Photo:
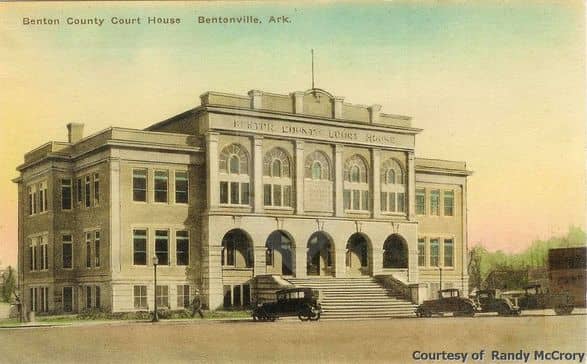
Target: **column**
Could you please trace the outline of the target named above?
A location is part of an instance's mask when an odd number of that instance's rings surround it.
[[[111,210],[110,216],[109,218],[110,222],[109,237],[110,257],[112,276],[116,277],[121,270],[121,236],[122,232],[120,224],[121,202],[120,193],[121,189],[120,182],[120,166],[119,151],[113,148],[112,153],[117,155],[113,159],[110,160],[110,174],[109,183]]]
[[[307,249],[299,241],[294,250],[294,257],[295,263],[294,270],[294,274],[296,278],[303,278],[307,277]]]
[[[210,132],[206,134],[206,165],[208,181],[207,186],[207,190],[208,210],[212,210],[218,207],[219,201],[219,184],[217,179],[218,175],[218,143],[219,133]]]
[[[221,245],[204,244],[202,247],[202,255],[203,259],[202,264],[203,293],[209,309],[213,310],[222,307],[223,303],[223,284],[222,277],[221,254]]]
[[[266,274],[267,270],[266,269],[266,255],[265,257],[266,247],[264,246],[254,246],[254,276],[265,274]]]
[[[295,193],[296,199],[295,203],[296,209],[295,213],[299,215],[304,213],[304,186],[303,184],[305,175],[304,164],[304,142],[302,141],[296,140],[295,145],[295,172],[296,170],[295,179]]]
[[[342,248],[343,247],[336,247],[335,250],[335,277],[338,278],[345,277],[346,275],[346,247]]]
[[[407,175],[408,180],[408,184],[406,194],[407,192],[408,208],[408,219],[411,221],[415,220],[416,215],[415,208],[415,196],[416,192],[415,179],[415,159],[414,152],[410,151],[408,154],[408,164],[407,169],[408,177]]]
[[[381,184],[380,173],[380,167],[381,151],[378,149],[372,149],[371,171],[372,185],[372,217],[376,218],[380,217],[381,213],[380,200]]]
[[[335,144],[335,159],[334,163],[335,167],[334,183],[335,189],[335,216],[344,216],[343,188],[343,176],[344,178],[342,156],[343,152],[343,146],[339,144]]]
[[[254,138],[253,165],[253,195],[254,203],[253,205],[255,213],[262,213],[264,209],[263,198],[263,150],[262,151],[263,137],[255,135]]]

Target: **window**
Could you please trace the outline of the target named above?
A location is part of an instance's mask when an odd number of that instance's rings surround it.
[[[133,265],[147,265],[147,231],[143,229],[134,229],[133,232]]]
[[[433,190],[431,191],[430,192],[430,214],[438,217],[439,213],[440,195],[440,191],[438,190]]]
[[[86,268],[91,268],[91,259],[92,261],[91,252],[92,232],[87,232],[85,233],[86,239]]]
[[[230,183],[222,181],[224,182],[220,182],[220,203],[225,204],[236,204],[247,205],[250,203],[249,198],[249,183],[230,182]],[[230,195],[230,201],[228,200]]]
[[[454,191],[444,191],[444,216],[453,216],[454,214]]]
[[[189,265],[189,238],[188,231],[184,230],[176,231],[176,265]]]
[[[223,174],[235,174],[248,175],[248,162],[249,160],[248,153],[244,147],[238,144],[232,144],[222,149],[219,159],[219,172]]]
[[[46,236],[42,236],[39,238],[40,240],[41,257],[40,268],[42,270],[47,270],[48,268],[48,252],[47,248],[48,248],[47,242],[48,238]]]
[[[287,152],[280,148],[274,148],[265,154],[263,162],[264,168],[263,176],[264,186],[264,206],[291,206],[292,181],[291,178],[291,160]]]
[[[101,291],[100,286],[95,286],[95,307],[97,308],[101,308]]]
[[[453,266],[454,244],[453,239],[444,239],[444,266],[447,267],[453,267]]]
[[[85,195],[84,194],[85,200],[85,207],[90,207],[91,205],[91,189],[90,176],[88,175],[89,176],[85,176],[85,187],[84,191]]]
[[[156,298],[157,306],[160,307],[169,307],[169,303],[168,286],[158,285],[156,287]]]
[[[133,201],[146,202],[147,200],[147,169],[133,169]]]
[[[363,158],[358,155],[354,155],[345,162],[344,175],[344,180],[343,201],[346,209],[360,211],[360,210],[365,211],[369,209],[369,197],[368,173],[367,164]]]
[[[82,182],[81,178],[78,178],[76,181],[76,198],[78,205],[81,204],[82,200],[83,200],[82,196],[83,192],[82,187]]]
[[[331,180],[330,166],[330,162],[326,154],[320,151],[314,151],[306,157],[304,166],[305,170],[305,178],[316,180]]]
[[[47,211],[47,205],[48,207],[47,200],[48,200],[47,193],[47,182],[42,182],[38,184],[38,199],[39,197],[38,204],[38,208],[40,213]]]
[[[93,176],[94,196],[94,203],[96,204],[99,202],[100,198],[100,186],[99,175],[98,173],[94,173]]]
[[[36,287],[34,288],[30,288],[30,307],[31,311],[37,311],[37,289]]]
[[[92,287],[90,286],[86,286],[86,308],[91,308],[92,306]]]
[[[100,267],[101,262],[100,259],[100,232],[95,230],[94,235],[94,261],[95,267]]]
[[[154,202],[168,203],[168,171],[155,171],[154,178]]]
[[[397,193],[397,211],[400,212],[405,212],[405,194],[403,193]]]
[[[70,287],[63,287],[63,311],[66,312],[72,312],[73,310],[73,287],[69,286]]]
[[[225,248],[224,246],[223,249],[226,256],[226,265],[230,266],[234,266],[235,264],[235,245],[234,241],[231,240],[227,241]]]
[[[62,235],[62,267],[65,269],[69,269],[73,268],[73,248],[72,235],[68,234],[64,235]]]
[[[155,230],[155,255],[157,256],[159,265],[169,265],[169,230]]]
[[[227,204],[228,204],[228,182],[220,182],[220,203]]]
[[[425,239],[423,238],[418,238],[418,266],[425,266],[426,263],[425,258]]]
[[[48,287],[39,287],[39,291],[38,292],[40,296],[40,299],[39,312],[47,312],[49,309],[49,292]]]
[[[188,308],[190,305],[190,286],[188,285],[178,285],[177,288],[177,307],[181,307]]]
[[[188,177],[188,173],[185,171],[175,171],[175,203],[188,203],[189,188]]]
[[[439,266],[439,239],[430,239],[430,266],[436,267]]]
[[[398,160],[391,158],[381,164],[381,169],[382,173],[381,178],[381,211],[386,212],[396,212],[405,213],[405,186],[403,168]]]
[[[269,266],[273,266],[274,256],[274,250],[269,246],[266,247],[265,255],[266,265]]]
[[[35,212],[35,204],[33,188],[34,187],[30,186],[27,188],[28,194],[28,209],[29,215],[33,215]]]
[[[416,214],[421,215],[425,215],[426,211],[426,207],[425,202],[426,201],[425,196],[425,189],[416,189],[416,197],[415,201],[416,207]]]
[[[29,247],[30,253],[30,258],[29,265],[30,271],[34,271],[37,270],[37,238],[31,238],[31,242]]]
[[[134,308],[139,309],[146,309],[147,307],[147,286],[141,285],[139,286],[134,286],[133,292],[134,294]]]
[[[61,179],[61,206],[62,210],[70,210],[72,207],[72,180],[68,178],[66,179]]]
[[[230,158],[229,167],[230,165],[229,172],[232,174],[239,174],[240,172],[240,158],[236,155],[232,155]]]

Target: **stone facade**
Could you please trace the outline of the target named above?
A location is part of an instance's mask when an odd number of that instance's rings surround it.
[[[246,96],[209,92],[202,95],[200,106],[142,130],[111,128],[84,138],[82,124],[69,124],[69,142],[50,142],[26,154],[17,179],[19,198],[19,279],[28,309],[44,312],[99,308],[118,312],[151,309],[154,297],[152,256],[158,256],[158,304],[174,309],[183,307],[198,288],[210,309],[226,305],[245,305],[255,298],[251,278],[266,274],[301,277],[316,275],[340,277],[390,275],[409,285],[419,285],[423,295],[429,295],[438,288],[440,268],[443,273],[443,285],[467,289],[466,177],[470,174],[464,163],[415,158],[415,136],[422,130],[412,127],[410,117],[380,113],[381,107],[349,104],[321,89],[279,95],[253,90]]]

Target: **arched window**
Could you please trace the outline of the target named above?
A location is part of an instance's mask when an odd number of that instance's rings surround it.
[[[277,147],[270,150],[265,154],[263,162],[264,166],[264,175],[263,179],[264,189],[264,206],[292,207],[292,190],[291,167],[291,159],[286,151]]]
[[[368,165],[365,159],[357,154],[347,159],[344,166],[344,183],[343,198],[345,210],[358,211],[367,211],[370,205],[369,200]]]
[[[401,163],[397,159],[391,158],[384,161],[381,166],[382,175],[381,176],[381,198],[380,203],[381,211],[386,212],[405,213],[405,207],[406,203],[404,169]]]
[[[248,168],[249,164],[249,155],[246,149],[242,146],[238,144],[230,144],[222,149],[220,153],[219,160],[220,200],[220,204],[243,205],[249,205],[250,201],[250,180]]]
[[[331,180],[331,173],[330,162],[326,154],[320,151],[314,151],[307,156],[305,160],[305,177],[315,180]]]

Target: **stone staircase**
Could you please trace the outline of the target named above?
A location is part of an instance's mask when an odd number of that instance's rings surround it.
[[[309,277],[307,278],[288,278],[288,280],[297,287],[311,287],[320,291],[320,300],[323,311],[320,319],[366,319],[400,317],[415,317],[414,311],[417,306],[401,297],[384,288],[372,277],[343,278],[323,277]]]

